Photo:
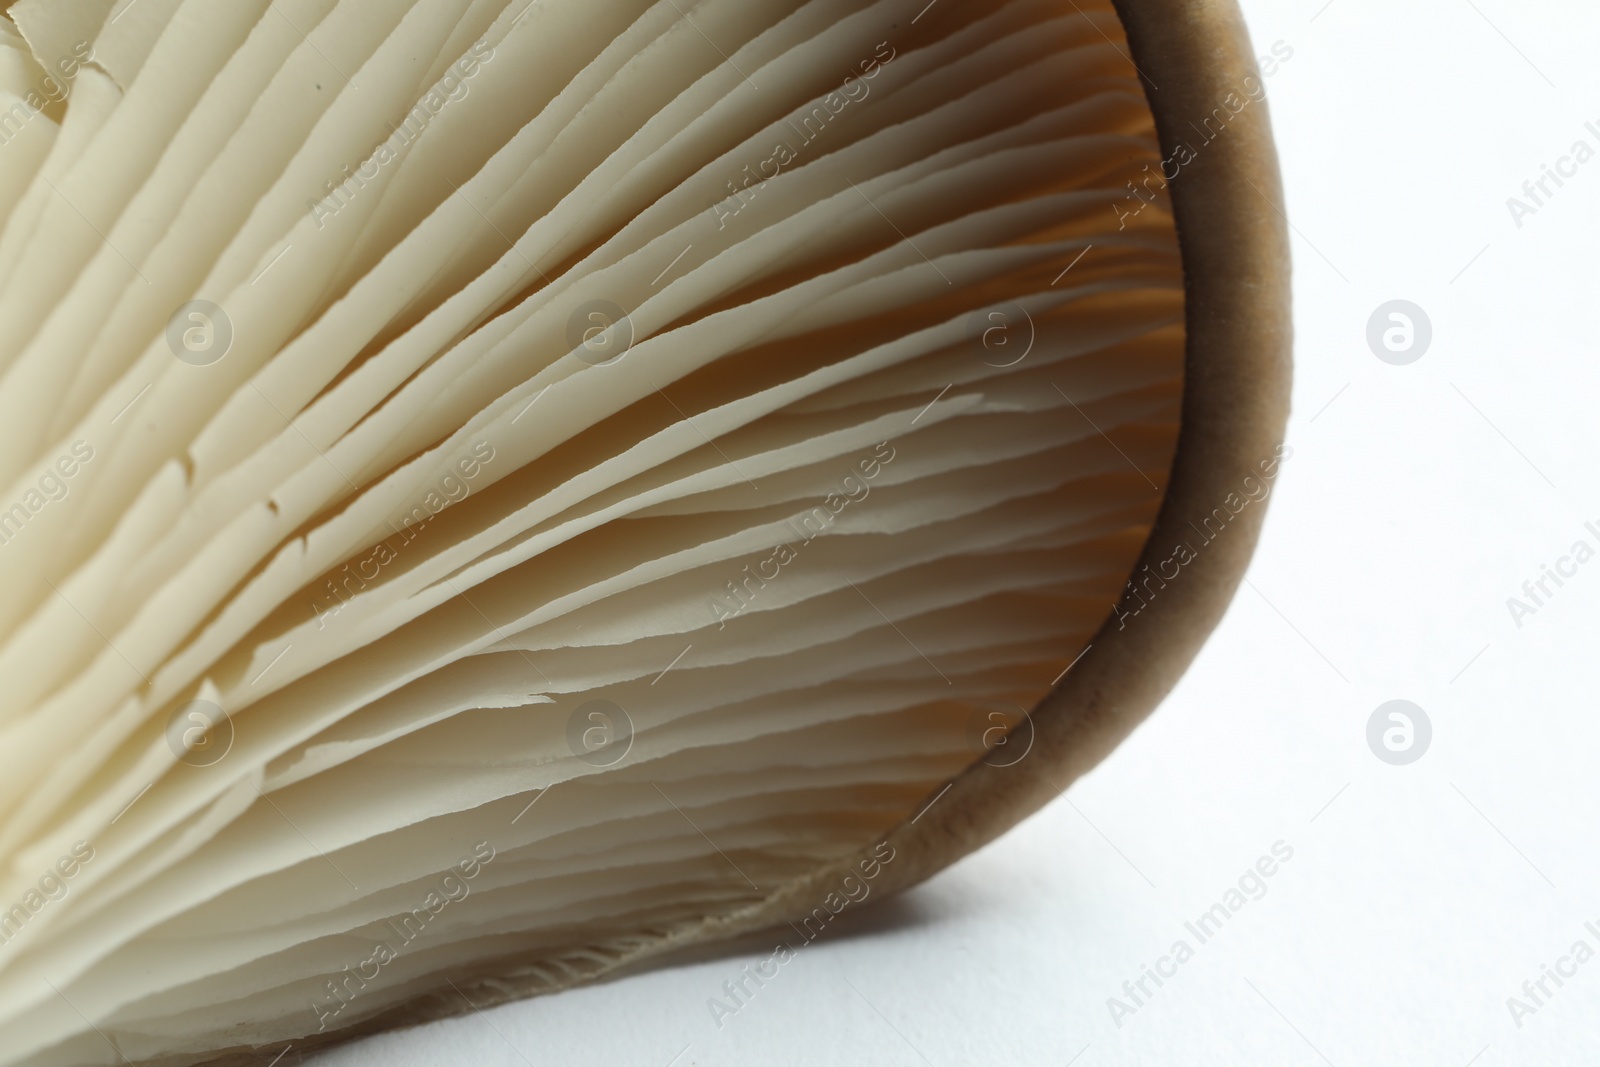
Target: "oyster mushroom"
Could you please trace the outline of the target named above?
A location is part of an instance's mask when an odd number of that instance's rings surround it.
[[[1286,389],[1285,257],[1263,104],[1225,108],[1214,140],[1174,151],[1255,68],[1229,4],[998,2],[423,0],[19,0],[0,28],[0,677],[0,1066],[241,1060],[571,984],[697,943],[784,922],[812,937],[868,883],[876,894],[911,884],[1018,821],[1108,751],[1169,688],[1227,602],[1265,506],[1238,486],[1274,476]]]

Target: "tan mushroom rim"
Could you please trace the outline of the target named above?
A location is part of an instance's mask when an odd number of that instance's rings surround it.
[[[555,983],[529,976],[482,976],[467,985],[478,1007],[601,978],[684,948],[788,923],[806,915],[861,863],[894,850],[873,884],[878,895],[914,885],[1013,827],[1098,763],[1142,721],[1175,684],[1222,615],[1251,558],[1266,508],[1244,508],[1220,536],[1184,566],[1182,576],[1126,624],[1113,612],[1083,656],[1032,713],[1033,744],[1026,758],[1008,767],[978,761],[928,795],[915,814],[864,849],[778,887],[757,904],[709,917]],[[1291,333],[1287,228],[1267,109],[1259,103],[1234,115],[1225,133],[1206,143],[1170,185],[1185,277],[1187,343],[1181,427],[1168,490],[1134,573],[1167,559],[1191,528],[1278,453],[1288,409]],[[1157,127],[1164,159],[1190,136],[1191,125],[1258,75],[1252,46],[1234,0],[1115,0]],[[470,1010],[446,989],[445,995],[428,994],[344,1030],[297,1042],[301,1049]],[[213,1059],[218,1064],[266,1062],[276,1048]]]

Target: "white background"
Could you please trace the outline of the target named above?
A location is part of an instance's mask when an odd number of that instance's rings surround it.
[[[1107,762],[1015,832],[898,900],[849,913],[719,1029],[705,1002],[772,948],[671,968],[364,1041],[317,1058],[318,1067],[613,1064],[1185,1065],[1571,1064],[1600,1062],[1600,959],[1591,960],[1518,1026],[1506,1001],[1581,938],[1600,952],[1600,858],[1600,725],[1595,716],[1600,558],[1586,565],[1518,628],[1505,602],[1582,537],[1600,549],[1600,497],[1595,470],[1600,159],[1592,160],[1517,228],[1505,202],[1582,139],[1599,150],[1600,14],[1593,4],[1478,0],[1246,0],[1258,53],[1281,39],[1294,54],[1267,82],[1295,235],[1296,376],[1289,460],[1275,488],[1262,546],[1232,609],[1176,692]],[[1162,954],[1252,863],[1280,839],[1295,851],[1254,899],[1118,1027],[1106,1001]],[[1378,305],[1398,297],[1421,305],[1433,323],[1431,347],[1410,366],[1384,364],[1366,347],[1366,322]],[[1365,724],[1379,703],[1414,700],[1432,720],[1433,743],[1417,763],[1390,767],[1368,750]]]

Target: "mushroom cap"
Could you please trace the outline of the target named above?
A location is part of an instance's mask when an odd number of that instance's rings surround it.
[[[1223,612],[1250,558],[1280,460],[1289,386],[1288,249],[1268,117],[1243,19],[1229,0],[854,5],[841,0],[384,0],[18,0],[0,23],[0,671],[0,937],[0,1064],[267,1062],[278,1053],[573,985],[757,929],[827,923],[865,881],[875,897],[915,884],[1024,819],[1110,752],[1171,689]]]

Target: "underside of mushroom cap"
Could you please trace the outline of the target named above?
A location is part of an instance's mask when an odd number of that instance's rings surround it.
[[[1000,833],[1093,765],[1156,704],[1214,625],[1248,559],[1265,503],[1228,504],[1243,477],[1273,478],[1287,390],[1286,260],[1280,223],[1258,199],[1278,196],[1264,102],[1254,100],[1175,167],[1182,131],[1254,74],[1247,38],[1228,4],[1003,2],[700,1],[20,0],[0,27],[0,660],[0,1066],[241,1060],[581,982],[691,945],[781,923],[812,938],[850,901],[911,884]]]

